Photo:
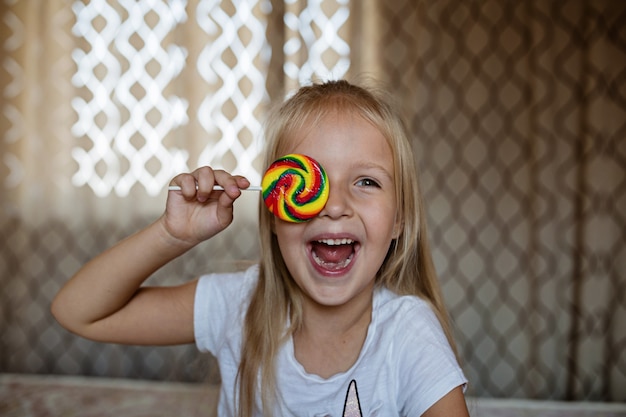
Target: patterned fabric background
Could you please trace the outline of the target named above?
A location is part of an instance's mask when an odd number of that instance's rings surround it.
[[[626,110],[624,96],[626,89],[626,8],[623,2],[605,1],[538,2],[534,1],[421,2],[414,8],[409,3],[381,2],[382,42],[388,47],[379,51],[384,72],[410,114],[429,214],[436,259],[471,380],[477,393],[501,397],[536,397],[626,400],[622,387],[626,376],[626,326],[621,325],[626,309]]]
[[[111,21],[93,15],[87,27],[76,27],[82,2],[46,1],[40,16],[32,12],[36,1],[4,1],[0,10],[1,157],[0,278],[0,372],[94,375],[179,381],[219,381],[213,358],[197,354],[195,347],[130,347],[93,343],[76,337],[60,328],[49,314],[49,302],[65,280],[91,257],[156,218],[165,204],[162,189],[176,169],[205,162],[258,174],[257,123],[270,99],[281,97],[300,81],[321,76],[375,78],[390,86],[411,124],[428,214],[432,246],[473,396],[608,401],[626,401],[626,184],[626,2],[606,0],[528,1],[489,0],[459,2],[455,0],[331,1],[249,1],[250,15],[226,1],[212,10],[209,1],[152,2],[174,21],[147,10],[142,22],[165,33],[157,42],[166,53],[156,65],[149,59],[138,67],[168,69],[169,79],[142,86],[129,81],[134,100],[114,106],[144,109],[142,117],[150,122],[155,107],[161,116],[148,126],[133,126],[131,115],[118,111],[131,145],[113,156],[121,160],[118,176],[135,182],[113,188],[98,180],[115,174],[98,141],[111,141],[109,129],[118,107],[100,107],[95,97],[117,67],[93,67],[94,80],[76,78],[77,67],[96,62],[75,54],[90,54],[89,37],[100,31],[93,42],[110,35],[105,28],[119,20],[118,35],[123,32],[130,12],[121,0]],[[218,238],[202,245],[157,273],[151,283],[173,284],[202,273],[237,268],[257,257],[255,196],[249,196],[237,206],[235,223]],[[151,44],[134,22],[126,39],[136,49]],[[266,31],[268,51],[258,44],[253,30]],[[79,121],[92,118],[101,132],[87,130]],[[116,49],[131,69],[135,53],[125,56],[121,43]],[[199,38],[179,52],[171,45]],[[142,175],[124,177],[136,163]],[[99,1],[101,14],[115,2]],[[24,79],[37,74],[40,86]],[[145,92],[163,91],[158,100]],[[117,94],[114,84],[104,98]],[[53,38],[55,50],[43,46]],[[81,168],[87,177],[73,177]],[[321,62],[321,72],[310,62]]]

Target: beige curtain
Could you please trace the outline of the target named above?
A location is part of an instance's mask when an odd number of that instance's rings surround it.
[[[421,166],[437,262],[474,389],[483,395],[573,399],[624,399],[622,388],[626,374],[624,300],[626,277],[626,103],[624,99],[626,60],[623,28],[626,21],[626,7],[621,1],[579,1],[560,2],[456,1],[379,2],[377,17],[373,56],[379,74],[389,84],[407,109]]]
[[[183,14],[172,1],[169,16],[182,16],[157,44],[170,54],[165,61],[145,63],[146,71],[175,71],[176,47],[184,47],[184,66],[161,88],[131,84],[128,90],[139,100],[150,93],[172,105],[160,115],[145,113],[153,127],[168,114],[183,108],[184,123],[171,123],[160,141],[169,153],[149,144],[162,159],[146,160],[145,183],[135,182],[126,192],[113,188],[103,197],[89,184],[76,185],[82,154],[97,161],[96,141],[78,126],[82,109],[99,93],[77,78],[76,51],[91,52],[94,44],[76,28],[79,2],[22,0],[2,3],[0,166],[2,217],[0,221],[1,326],[0,371],[126,376],[184,380],[217,380],[214,363],[197,355],[192,347],[164,349],[111,347],[78,340],[57,327],[47,313],[47,304],[62,282],[87,259],[160,214],[166,195],[151,181],[162,170],[208,163],[255,176],[262,170],[256,156],[260,138],[258,127],[269,102],[287,95],[301,80],[345,76],[356,79],[375,79],[388,86],[407,117],[421,171],[435,260],[456,330],[472,396],[625,401],[626,365],[626,190],[626,5],[616,1],[569,0],[561,2],[489,0],[485,1],[415,0],[218,2],[186,1]],[[236,208],[236,222],[219,239],[206,243],[159,273],[154,279],[166,284],[212,270],[221,270],[256,257],[256,198],[249,197]],[[122,95],[109,113],[93,113],[94,124],[105,131],[116,114],[125,130],[135,127]],[[125,154],[119,135],[93,135],[119,149],[119,173],[127,173],[143,154]],[[116,57],[121,74],[135,70],[121,43],[107,50]],[[149,126],[129,135],[128,143],[141,150],[154,139]],[[108,1],[120,20],[119,36],[126,36],[129,12],[121,2]],[[140,51],[151,46],[149,39],[128,35],[128,44]],[[250,4],[255,24],[241,25],[241,4]],[[168,20],[148,12],[141,21],[153,28]],[[93,171],[104,178],[110,168],[104,155]],[[94,15],[90,27],[103,32],[107,22]],[[101,81],[118,67],[93,69]],[[263,94],[256,93],[258,72]],[[259,38],[266,49],[254,49]]]

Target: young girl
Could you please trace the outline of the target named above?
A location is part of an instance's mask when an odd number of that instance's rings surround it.
[[[164,215],[147,228],[121,242],[86,264],[61,290],[52,304],[53,315],[69,330],[93,340],[130,344],[162,344],[196,343],[200,350],[212,352],[219,361],[222,383],[218,412],[219,416],[468,416],[463,393],[466,381],[456,359],[452,337],[429,249],[415,163],[403,124],[387,102],[371,92],[341,80],[302,88],[274,113],[267,126],[266,166],[282,155],[296,153],[312,157],[325,168],[330,186],[329,199],[320,214],[306,223],[289,223],[260,208],[261,263],[241,273],[208,275],[176,287],[148,287],[141,284],[160,267],[226,228],[233,219],[233,203],[250,184],[245,178],[205,167],[171,180],[182,189],[169,192]],[[213,191],[216,183],[224,187],[224,191]]]

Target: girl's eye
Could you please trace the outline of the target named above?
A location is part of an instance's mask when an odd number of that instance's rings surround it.
[[[357,185],[365,187],[373,187],[380,188],[380,187],[379,183],[374,180],[370,178],[366,178],[359,180],[357,183]]]

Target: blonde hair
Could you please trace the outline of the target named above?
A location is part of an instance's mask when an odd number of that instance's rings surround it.
[[[397,206],[397,215],[401,228],[377,274],[377,283],[401,295],[416,295],[430,303],[442,326],[452,348],[456,350],[427,239],[425,214],[422,203],[416,166],[406,129],[401,119],[383,95],[373,89],[367,90],[344,81],[331,81],[303,87],[299,90],[271,115],[266,126],[266,140],[265,167],[289,151],[289,141],[306,126],[313,125],[330,112],[343,111],[356,113],[377,127],[389,143],[393,153]],[[275,359],[280,348],[302,323],[302,296],[300,290],[291,277],[281,255],[276,237],[272,230],[273,215],[262,208],[259,212],[261,257],[258,282],[245,317],[241,360],[238,372],[238,413],[240,417],[250,417],[255,411],[255,395],[260,389],[263,415],[270,415],[276,389]]]

